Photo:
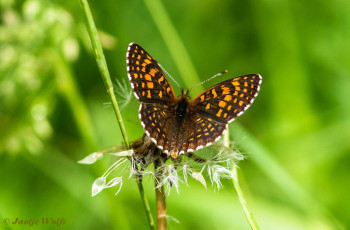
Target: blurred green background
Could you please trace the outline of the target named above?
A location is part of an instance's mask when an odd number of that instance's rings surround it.
[[[143,46],[182,85],[188,88],[226,69],[230,72],[205,84],[204,88],[191,91],[192,98],[203,89],[228,78],[249,73],[260,73],[263,77],[262,88],[252,107],[237,121],[230,125],[231,136],[247,158],[239,164],[241,182],[249,203],[261,229],[350,229],[350,223],[350,116],[350,4],[348,0],[326,1],[262,1],[218,1],[180,0],[110,1],[90,1],[90,5],[105,51],[106,58],[113,81],[127,81],[125,55],[128,43],[135,42]],[[95,151],[122,144],[122,137],[94,58],[79,1],[1,0],[0,8],[0,229],[22,229],[23,226],[3,224],[5,219],[24,218],[64,218],[63,229],[149,229],[136,184],[132,179],[125,180],[121,192],[114,197],[115,189],[106,190],[91,198],[91,183],[104,172],[112,162],[105,159],[91,166],[77,164],[78,160]],[[173,190],[167,200],[168,214],[181,222],[170,221],[168,229],[250,229],[231,183],[224,180],[224,189],[217,191],[211,186],[206,190],[196,180],[190,180],[189,187],[181,183],[179,195]],[[129,138],[135,140],[142,136],[143,131],[138,119],[138,103],[134,97],[122,110]],[[153,178],[145,178],[144,185],[153,213],[155,209]],[[196,71],[200,79],[191,70],[185,75],[172,55]],[[180,40],[186,53],[172,53],[177,47]],[[37,226],[43,229],[56,228],[53,224]],[[168,27],[168,18],[174,27]],[[164,8],[165,14],[158,10]]]

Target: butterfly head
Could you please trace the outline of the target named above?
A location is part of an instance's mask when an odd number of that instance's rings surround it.
[[[188,92],[189,94],[189,90],[184,90],[186,89],[181,88],[181,97],[188,97],[189,99]]]

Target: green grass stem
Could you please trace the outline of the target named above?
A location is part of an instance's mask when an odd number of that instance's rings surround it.
[[[122,133],[125,145],[127,149],[130,149],[130,145],[128,140],[126,130],[122,118],[118,105],[114,92],[114,88],[111,80],[106,61],[103,52],[102,46],[100,42],[98,34],[93,18],[89,5],[87,0],[81,0],[81,4],[83,9],[87,25],[89,35],[90,35],[92,45],[95,57],[104,83],[108,93],[110,96],[114,110],[115,111],[119,126]],[[144,206],[149,224],[151,230],[155,228],[153,219],[151,211],[146,195],[145,195],[142,183],[140,179],[136,178],[137,183],[139,190]]]
[[[243,191],[240,186],[238,176],[238,168],[235,162],[231,171],[233,175],[232,182],[236,191],[238,197],[241,205],[243,209],[250,226],[252,230],[259,230],[259,227],[256,221],[250,208],[246,199]],[[227,131],[224,135],[224,145],[227,147],[229,147],[229,130],[227,130]]]

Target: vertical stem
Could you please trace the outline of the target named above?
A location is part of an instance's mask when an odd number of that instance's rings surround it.
[[[152,213],[148,202],[147,199],[146,195],[145,195],[142,183],[142,176],[139,176],[136,180],[138,186],[142,201],[143,201],[144,207],[146,211],[147,216],[149,224],[151,230],[154,230],[155,228]]]
[[[155,172],[155,183],[157,211],[157,230],[165,230],[167,229],[166,216],[166,203],[164,190],[164,186],[160,186],[158,189],[159,184],[162,179],[163,171],[160,167],[160,160],[158,159],[154,162]]]
[[[107,65],[103,51],[102,46],[100,42],[99,37],[88,2],[85,0],[81,0],[81,4],[83,9],[87,25],[88,32],[90,37],[96,61],[104,83],[108,93],[110,96],[115,113],[118,121],[119,127],[123,136],[124,142],[127,149],[130,149],[130,145],[127,136],[125,127],[122,118],[117,101],[114,94],[114,88],[112,83]]]
[[[236,163],[233,167],[232,171],[231,171],[233,175],[232,181],[241,205],[244,211],[248,221],[250,225],[252,230],[259,230],[259,226],[258,226],[256,221],[248,205],[247,201],[241,188],[239,184],[239,182],[237,172],[237,167]]]
[[[114,92],[113,84],[112,83],[107,65],[99,38],[96,26],[95,25],[91,11],[87,0],[81,0],[81,3],[86,21],[87,27],[94,53],[97,64],[107,91],[110,96],[112,103],[118,122],[121,132],[123,136],[124,142],[127,149],[130,149],[130,145],[128,140],[126,130],[122,118]],[[154,225],[153,218],[151,212],[146,195],[145,195],[143,187],[141,178],[137,175],[135,175],[141,197],[143,202],[149,223],[150,229],[154,229]]]
[[[234,165],[231,171],[233,176],[232,181],[241,205],[245,213],[247,219],[249,223],[252,230],[259,230],[259,227],[248,205],[247,201],[241,188],[239,183],[237,171],[237,166],[235,162]],[[228,129],[224,136],[224,145],[228,147],[229,145],[229,131]]]

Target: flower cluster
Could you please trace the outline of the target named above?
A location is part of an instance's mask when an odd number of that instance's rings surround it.
[[[207,189],[207,183],[205,177],[206,174],[212,185],[218,189],[222,188],[221,178],[233,179],[233,175],[231,169],[238,161],[243,159],[242,154],[233,148],[224,146],[223,144],[217,143],[196,152],[196,155],[192,154],[186,154],[175,159],[161,152],[145,134],[142,139],[135,141],[132,145],[132,149],[122,151],[120,147],[116,147],[100,152],[94,152],[78,162],[82,164],[92,164],[107,155],[117,156],[117,159],[102,176],[96,179],[92,187],[92,196],[96,195],[104,189],[118,186],[117,195],[122,187],[123,177],[126,173],[129,178],[136,175],[140,178],[147,176],[153,176],[157,182],[157,188],[164,186],[166,195],[170,194],[171,188],[175,188],[179,194],[179,185],[181,181],[187,185],[189,176],[198,181]],[[119,176],[107,181],[107,177],[117,169]],[[153,170],[149,166],[157,160],[157,167]]]

